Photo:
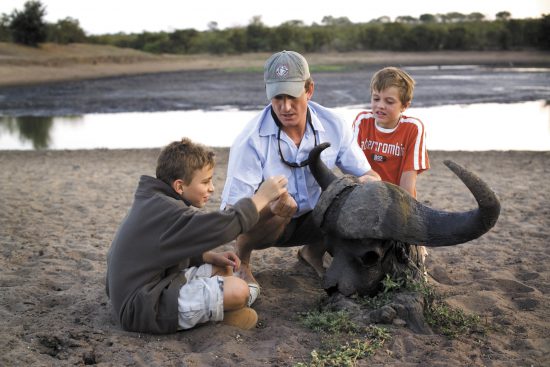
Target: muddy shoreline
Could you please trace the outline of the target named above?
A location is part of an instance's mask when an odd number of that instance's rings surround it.
[[[141,112],[236,108],[242,110],[259,110],[267,103],[265,96],[262,71],[192,70],[154,73],[48,83],[35,85],[0,87],[0,114],[6,116],[61,116],[97,113]],[[521,68],[486,65],[406,65],[400,65],[410,72],[417,82],[413,104],[416,108],[440,105],[483,103],[505,103],[538,100],[550,100],[550,68],[524,64]],[[327,107],[368,106],[370,78],[382,65],[364,65],[337,71],[325,71],[311,72],[315,82],[314,100]]]

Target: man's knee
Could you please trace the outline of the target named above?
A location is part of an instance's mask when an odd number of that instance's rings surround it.
[[[263,249],[274,245],[283,233],[291,218],[276,216],[272,216],[260,221],[249,231],[240,235],[237,239],[237,245],[241,247],[245,247],[253,249]]]

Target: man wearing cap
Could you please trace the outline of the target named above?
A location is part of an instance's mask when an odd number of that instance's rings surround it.
[[[252,250],[276,246],[286,247],[305,244],[298,255],[313,267],[321,277],[323,272],[322,257],[325,251],[320,230],[312,222],[311,213],[322,192],[307,165],[307,158],[314,145],[329,141],[331,146],[321,153],[321,159],[331,169],[337,165],[343,173],[355,175],[362,181],[379,180],[379,176],[372,170],[365,156],[354,140],[351,128],[331,110],[311,101],[314,91],[314,83],[310,75],[307,61],[298,52],[282,51],[272,55],[264,65],[264,78],[267,96],[271,102],[262,112],[246,125],[231,147],[228,165],[227,177],[222,195],[221,209],[237,202],[240,198],[252,196],[262,182],[269,177],[282,174],[288,178],[288,193],[261,212],[259,222],[250,231],[240,235],[236,241],[237,254],[241,260],[241,277],[249,283],[257,283],[251,272],[250,259]]]

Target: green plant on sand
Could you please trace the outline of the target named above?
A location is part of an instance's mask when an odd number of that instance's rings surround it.
[[[356,324],[345,310],[337,311],[315,311],[300,313],[301,323],[308,328],[321,333],[322,337],[321,348],[311,351],[311,361],[297,363],[294,367],[355,366],[358,360],[371,356],[391,338],[391,334],[384,328],[373,325],[363,327]],[[389,274],[382,281],[382,290],[376,297],[354,297],[356,302],[367,309],[376,309],[391,303],[398,292],[419,292],[424,299],[424,316],[426,321],[435,332],[440,333],[450,338],[477,333],[486,334],[486,326],[481,324],[480,316],[466,314],[463,310],[449,306],[444,300],[442,295],[438,294],[433,286],[423,279],[415,279],[408,273],[403,277],[392,278]]]

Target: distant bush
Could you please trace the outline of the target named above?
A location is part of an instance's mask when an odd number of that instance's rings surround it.
[[[550,14],[534,19],[512,19],[510,12],[502,11],[496,14],[496,21],[487,21],[482,13],[465,14],[454,12],[443,14],[423,14],[418,18],[405,15],[399,16],[393,23],[387,15],[364,23],[353,23],[346,17],[325,16],[321,23],[307,26],[300,20],[291,20],[274,27],[268,27],[261,20],[260,16],[253,17],[247,26],[220,30],[215,22],[211,22],[208,30],[180,29],[169,32],[144,32],[136,34],[123,33],[86,36],[77,19],[67,18],[54,24],[43,24],[45,9],[39,1],[27,1],[24,11],[16,11],[10,16],[3,15],[0,19],[0,41],[11,38],[16,42],[34,45],[45,40],[60,43],[85,42],[131,48],[153,53],[192,54],[198,53],[231,54],[250,52],[269,52],[282,49],[291,49],[300,52],[344,52],[374,50],[403,51],[471,50],[550,49]]]
[[[315,24],[306,27],[301,21],[289,21],[275,27],[268,27],[262,23],[260,17],[255,17],[248,26],[221,30],[215,28],[201,32],[192,29],[178,30],[171,32],[128,34],[123,33],[88,37],[88,41],[94,43],[104,43],[122,47],[129,47],[155,53],[177,53],[181,54],[200,53],[227,54],[249,52],[269,52],[282,49],[291,49],[300,52],[343,52],[373,50],[406,51],[467,50],[478,50],[541,49],[550,49],[550,20],[548,14],[538,19],[509,19],[505,14],[495,21],[485,21],[479,13],[464,15],[451,13],[446,17],[440,15],[431,17],[425,13],[418,21],[403,15],[403,22],[393,22],[378,20],[367,23],[353,23],[343,21],[339,18],[326,20],[323,25]]]
[[[0,42],[7,42],[11,41],[11,32],[9,26],[10,23],[10,19],[8,15],[4,14],[3,13],[0,17]]]
[[[12,38],[15,43],[19,43],[31,46],[36,46],[40,43],[45,41],[47,36],[47,29],[46,24],[43,19],[46,13],[45,8],[40,1],[27,1],[24,5],[24,10],[20,11],[16,10],[12,13],[9,28]]]
[[[56,23],[47,25],[47,40],[51,42],[63,44],[85,42],[86,40],[86,35],[82,28],[81,28],[78,20],[68,17],[66,19],[60,20]]]

